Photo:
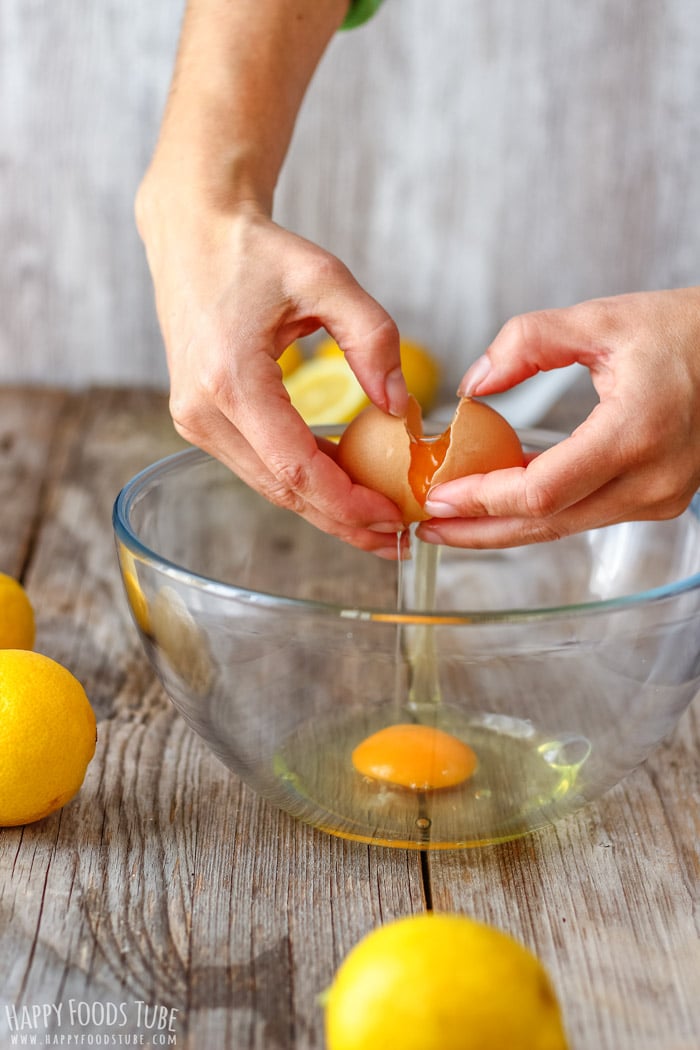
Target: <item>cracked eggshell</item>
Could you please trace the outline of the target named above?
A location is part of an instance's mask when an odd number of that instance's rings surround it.
[[[416,497],[411,482],[411,445],[424,439],[420,405],[411,397],[406,419],[390,416],[372,405],[365,409],[346,427],[338,446],[338,462],[353,481],[380,492],[393,501],[402,512],[405,524],[426,520],[429,516]],[[463,398],[458,404],[451,426],[439,438],[449,439],[443,461],[428,480],[428,487],[471,474],[523,465],[524,457],[520,441],[514,429],[495,409],[471,398]]]
[[[485,403],[466,397],[460,400],[450,427],[450,442],[443,461],[432,476],[431,486],[461,477],[524,464],[524,455],[518,435],[508,422],[494,409]]]
[[[348,424],[339,441],[337,462],[353,481],[380,492],[393,501],[402,512],[405,524],[429,517],[416,499],[409,482],[411,460],[410,443],[422,435],[422,420],[420,407],[414,398],[410,397],[406,419],[388,415],[373,405],[368,406]]]

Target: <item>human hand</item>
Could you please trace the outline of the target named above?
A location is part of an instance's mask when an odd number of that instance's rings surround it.
[[[678,516],[687,506],[700,485],[700,287],[677,290],[634,294],[590,301],[569,308],[526,314],[509,320],[484,355],[466,373],[459,392],[479,396],[503,391],[538,372],[579,362],[588,368],[600,401],[588,418],[565,440],[530,460],[526,466],[458,479],[432,488],[425,508],[433,517],[418,528],[418,535],[427,542],[474,548],[505,547],[555,539],[572,533],[628,520],[658,520]]]
[[[401,530],[401,512],[385,497],[353,483],[334,461],[335,444],[316,439],[290,403],[276,360],[294,340],[324,326],[337,342],[371,400],[382,409],[402,415],[408,398],[400,366],[398,329],[387,313],[361,288],[341,262],[318,247],[282,229],[254,207],[195,215],[191,199],[183,208],[167,198],[171,180],[156,190],[147,182],[138,199],[137,218],[154,280],[157,309],[165,342],[171,381],[170,409],[176,429],[187,440],[213,454],[250,485],[278,505],[292,509],[318,527],[358,547],[391,559],[396,557],[396,533]]]
[[[316,66],[348,11],[348,0],[187,0],[175,66],[156,149],[136,199],[137,224],[147,251],[171,377],[171,413],[180,435],[214,455],[273,502],[297,511],[318,527],[366,550],[396,558],[396,533],[401,527],[400,512],[386,497],[354,485],[334,461],[335,445],[316,440],[288,399],[276,360],[293,340],[324,326],[343,349],[368,397],[381,408],[401,415],[407,405],[407,393],[400,369],[399,337],[395,324],[334,256],[275,225],[271,219],[275,189],[300,106]]]

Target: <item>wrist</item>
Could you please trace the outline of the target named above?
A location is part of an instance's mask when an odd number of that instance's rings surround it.
[[[182,231],[191,228],[193,233],[224,220],[229,223],[237,217],[270,220],[272,207],[272,188],[253,163],[232,155],[209,162],[189,156],[186,160],[175,151],[157,151],[138,188],[135,201],[136,226],[144,243],[160,228],[175,227]]]
[[[319,58],[347,10],[349,0],[235,0],[188,0],[176,66],[155,154],[138,198],[148,199],[150,187],[182,201],[181,183],[186,187],[186,196],[217,210],[247,208],[250,204],[270,217],[274,190],[288,147],[299,106]]]

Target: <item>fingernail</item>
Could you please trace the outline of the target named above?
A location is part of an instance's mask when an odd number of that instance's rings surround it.
[[[384,522],[374,523],[368,526],[369,531],[380,533],[384,533],[397,534],[403,532],[404,528],[402,523],[394,521],[395,522]]]
[[[491,362],[487,354],[484,354],[475,361],[464,376],[458,388],[458,397],[470,396],[476,393],[479,387],[487,376],[491,369]]]
[[[449,503],[437,500],[433,500],[427,499],[424,504],[424,508],[431,516],[443,518],[455,517],[459,516],[459,512],[457,508]]]
[[[388,410],[392,415],[399,416],[404,416],[406,412],[408,404],[408,392],[401,368],[397,368],[388,373],[385,380],[385,392]]]

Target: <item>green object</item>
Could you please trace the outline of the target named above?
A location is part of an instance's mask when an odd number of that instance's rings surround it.
[[[353,0],[341,28],[346,29],[353,28],[362,24],[371,18],[376,12],[384,0]]]

